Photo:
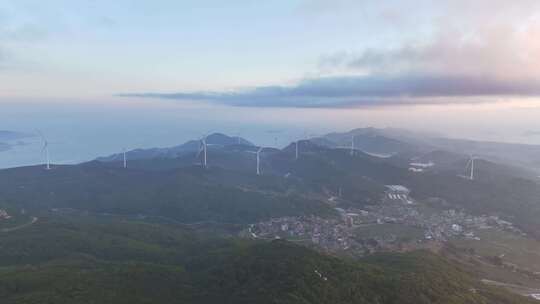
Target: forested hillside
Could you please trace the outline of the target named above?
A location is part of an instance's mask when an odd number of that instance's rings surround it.
[[[59,218],[44,221],[26,230],[4,235],[0,241],[0,294],[3,303],[104,303],[357,303],[529,303],[528,299],[492,289],[483,285],[463,270],[428,252],[382,255],[354,262],[323,255],[285,241],[261,242],[218,239],[197,234],[188,229],[136,222],[113,222],[84,217],[71,219]]]

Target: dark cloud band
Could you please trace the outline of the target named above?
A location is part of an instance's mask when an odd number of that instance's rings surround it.
[[[502,80],[486,77],[430,76],[348,76],[346,77],[328,77],[305,80],[294,86],[268,86],[233,92],[191,92],[169,93],[141,93],[123,94],[119,96],[158,98],[178,100],[204,101],[212,103],[235,106],[260,107],[351,107],[357,106],[398,103],[402,100],[421,99],[417,103],[426,103],[426,97],[467,97],[490,96],[540,96],[540,82],[532,80]]]

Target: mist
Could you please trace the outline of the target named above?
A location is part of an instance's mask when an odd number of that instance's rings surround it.
[[[497,103],[456,103],[432,105],[370,106],[342,109],[255,108],[208,105],[200,102],[186,103],[159,100],[111,98],[105,102],[98,100],[60,100],[43,102],[39,100],[18,100],[14,102],[5,101],[1,103],[0,119],[3,129],[30,133],[40,130],[49,139],[52,161],[61,164],[72,164],[91,160],[99,156],[115,153],[124,148],[128,149],[175,146],[191,139],[196,139],[213,132],[218,132],[245,137],[260,145],[282,147],[297,139],[363,127],[398,128],[435,133],[443,137],[449,137],[491,141],[533,144],[540,144],[540,120],[540,106],[535,105],[535,100],[501,101]],[[28,144],[15,145],[10,149],[0,153],[0,167],[10,167],[43,163],[40,139],[33,138],[21,141]]]

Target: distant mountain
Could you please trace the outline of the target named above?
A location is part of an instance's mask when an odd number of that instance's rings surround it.
[[[352,139],[354,135],[354,148],[366,153],[385,157],[394,155],[400,153],[408,153],[428,150],[425,146],[396,139],[389,136],[380,129],[370,128],[362,128],[340,133],[331,133],[318,138],[309,139],[314,142],[321,145],[335,148],[336,147],[349,148],[352,144]]]
[[[427,138],[431,144],[441,149],[453,152],[469,154],[473,154],[476,156],[485,158],[492,161],[505,163],[507,164],[520,166],[529,170],[534,170],[540,175],[540,145],[534,145],[506,143],[479,141],[459,139],[439,138]]]
[[[137,213],[148,210],[157,215],[175,215],[179,220],[207,218],[250,221],[275,215],[314,213],[312,207],[321,210],[319,204],[304,204],[306,198],[314,198],[320,202],[340,193],[348,205],[361,206],[379,203],[387,184],[397,184],[407,186],[415,199],[440,198],[473,214],[496,214],[517,224],[525,231],[540,238],[540,187],[537,179],[519,169],[482,158],[475,160],[475,181],[461,177],[468,174],[467,155],[440,150],[411,152],[416,146],[374,134],[372,130],[355,131],[365,138],[373,138],[385,144],[388,150],[378,150],[381,154],[401,147],[404,152],[388,158],[358,151],[352,156],[347,148],[331,148],[320,145],[311,140],[298,141],[299,157],[295,158],[296,144],[291,144],[282,150],[266,149],[260,155],[261,176],[256,177],[256,146],[234,144],[230,137],[222,135],[209,136],[208,169],[202,170],[195,154],[199,147],[197,140],[186,143],[184,149],[192,152],[170,157],[128,159],[128,170],[124,170],[120,161],[93,162],[77,166],[62,166],[49,171],[36,167],[0,171],[0,198],[32,205],[38,203],[53,207],[70,207],[103,212]],[[423,173],[409,172],[409,163],[416,160],[422,162],[434,161],[437,165]],[[286,202],[290,193],[301,196],[300,202]],[[218,213],[206,208],[233,212],[224,218]],[[251,200],[264,201],[264,207],[250,204]],[[243,193],[247,188],[255,192]],[[183,204],[174,204],[180,199]],[[210,196],[201,195],[211,192]]]
[[[321,137],[310,139],[316,143],[329,147],[350,147],[353,134],[355,138],[355,148],[374,155],[387,156],[395,155],[410,158],[422,158],[425,154],[438,153],[440,157],[444,153],[449,159],[441,158],[440,161],[446,165],[451,159],[455,160],[458,157],[465,158],[472,154],[486,160],[513,166],[519,166],[523,169],[529,171],[528,176],[534,171],[536,175],[540,175],[540,145],[534,145],[480,141],[448,138],[438,134],[427,132],[419,132],[393,128],[378,129],[374,128],[361,128],[341,133],[331,133]]]
[[[285,147],[282,151],[286,153],[294,155],[296,154],[297,145],[298,143],[298,148],[299,152],[303,154],[308,153],[319,153],[325,151],[327,151],[329,147],[320,144],[316,141],[309,139],[311,140],[300,140],[296,142],[294,142]]]
[[[135,160],[162,158],[176,158],[188,154],[197,153],[200,148],[200,140],[191,140],[183,144],[177,146],[164,148],[156,148],[131,150],[126,152],[127,157],[130,161]],[[207,136],[206,141],[210,150],[216,147],[228,147],[232,146],[247,147],[252,147],[255,145],[242,137],[231,137],[221,133],[214,133]],[[119,153],[108,156],[97,158],[98,161],[107,162],[122,160],[123,155]]]
[[[352,156],[347,147],[333,148],[318,144],[316,140],[302,140],[298,142],[299,158],[296,160],[296,144],[292,143],[282,150],[269,149],[261,154],[260,165],[265,178],[272,176],[284,180],[289,185],[279,192],[294,191],[302,195],[326,199],[330,196],[336,196],[340,192],[347,203],[358,207],[379,202],[387,184],[401,184],[412,190],[412,196],[420,200],[435,197],[443,198],[450,204],[476,214],[497,214],[518,224],[526,231],[540,238],[540,225],[537,220],[540,215],[540,207],[538,199],[540,195],[540,188],[535,177],[522,169],[480,158],[475,161],[475,180],[471,181],[460,177],[470,174],[467,165],[469,155],[438,149],[428,150],[428,145],[422,146],[410,145],[404,142],[379,135],[377,130],[369,129],[354,131],[362,138],[385,144],[386,150],[373,148],[369,154],[358,151]],[[255,175],[256,164],[255,147],[230,145],[225,147],[209,146],[208,163],[213,170],[221,168],[228,172],[235,172],[240,176],[251,177]],[[129,168],[153,171],[170,171],[176,168],[191,167],[199,161],[192,153],[174,158],[161,158],[134,160],[129,162]],[[422,173],[410,172],[409,167],[411,162],[427,163],[432,162],[436,164]],[[228,175],[212,175],[216,182],[233,186],[236,180]],[[399,150],[404,151],[389,158],[374,155],[376,150],[381,154]],[[335,139],[340,137],[344,140],[351,134],[333,134],[327,138]],[[107,166],[119,167],[121,162],[111,162]]]
[[[462,139],[450,138],[437,134],[410,131],[399,129],[378,129],[378,132],[390,138],[406,142],[421,147],[425,150],[436,151],[436,150],[469,156],[471,154],[489,161],[515,166],[519,166],[528,171],[535,171],[538,176],[540,173],[540,145],[535,145],[512,143],[507,143]]]
[[[534,181],[538,180],[537,175],[532,171],[519,166],[513,165],[503,162],[493,162],[490,157],[475,157],[475,174],[480,175],[483,181],[501,182],[515,178],[528,179]],[[436,150],[410,160],[409,164],[428,164],[430,163],[434,166],[424,169],[427,171],[444,171],[447,173],[458,175],[467,175],[470,170],[469,164],[470,156],[442,150]]]

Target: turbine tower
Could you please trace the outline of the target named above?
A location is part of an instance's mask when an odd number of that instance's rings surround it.
[[[352,157],[354,155],[355,147],[355,135],[352,135],[351,145],[351,149],[350,153]]]
[[[48,146],[49,144],[47,140],[43,134],[39,131],[38,132],[39,134],[42,139],[43,143],[42,153],[45,152],[46,158],[46,169],[48,170],[52,169],[50,167],[50,162],[49,151]]]
[[[473,155],[471,155],[471,164],[470,179],[473,180],[474,180],[474,163],[475,159]]]
[[[470,171],[469,178],[470,180],[474,180],[475,175],[474,174],[475,167],[474,166],[475,157],[472,155],[470,155],[470,158],[468,162],[466,167],[469,167],[470,164]]]
[[[126,168],[127,168],[127,161],[126,152],[126,148],[123,148],[123,167]]]
[[[256,152],[252,151],[245,151],[248,153],[256,154],[256,173],[257,175],[261,175],[260,164],[260,154],[263,150],[264,149],[263,147],[259,147],[259,148]]]
[[[206,138],[207,136],[205,135],[200,141],[200,148],[198,153],[197,154],[197,158],[199,157],[202,152],[203,154],[202,168],[207,168],[207,147]]]
[[[206,135],[203,140],[204,156],[204,167],[207,168],[207,148]]]
[[[256,171],[257,175],[260,175],[261,174],[260,167],[260,154],[263,149],[263,147],[260,147],[256,153],[257,162],[257,166]]]
[[[45,151],[46,155],[46,169],[49,170],[50,170],[50,159],[49,154],[48,143],[46,140],[44,143],[43,150]]]

